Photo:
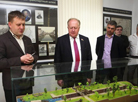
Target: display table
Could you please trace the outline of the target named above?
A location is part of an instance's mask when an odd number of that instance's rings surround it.
[[[124,100],[129,100],[129,102],[133,99],[132,97],[136,97],[134,98],[136,99],[132,101],[138,100],[137,96],[133,96],[138,94],[137,91],[138,80],[137,71],[138,59],[126,58],[122,58],[120,59],[113,59],[109,61],[103,60],[99,60],[85,61],[79,62],[79,66],[77,71],[75,73],[74,70],[75,62],[59,63],[52,64],[42,63],[38,63],[34,65],[18,66],[11,67],[11,80],[13,100],[19,102],[56,102],[54,101],[60,102],[64,102],[66,99],[66,102],[86,102],[83,100],[86,100],[90,102],[100,101],[100,97],[103,98],[101,102],[104,102],[103,99],[107,101],[107,97],[110,100],[121,98],[119,99]],[[100,89],[104,89],[105,91],[101,93],[97,90]],[[129,96],[129,98],[132,94],[131,98],[127,99],[124,97]],[[67,96],[71,94],[73,94],[76,96]],[[97,97],[96,99],[92,99],[91,97]],[[116,89],[114,93],[115,94],[112,94],[114,89]],[[132,93],[128,94],[132,89]],[[110,93],[109,97],[106,96],[108,96],[108,92]],[[60,93],[56,96],[55,93]],[[100,87],[104,85],[104,88]],[[121,87],[125,87],[123,88],[121,90]],[[123,92],[127,93],[125,94],[125,96]],[[91,89],[91,93],[89,92]]]

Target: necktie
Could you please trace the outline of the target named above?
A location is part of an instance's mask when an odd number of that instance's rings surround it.
[[[78,48],[77,44],[75,40],[75,37],[74,39],[74,45],[75,57],[75,66],[74,71],[75,73],[78,69],[80,58]]]

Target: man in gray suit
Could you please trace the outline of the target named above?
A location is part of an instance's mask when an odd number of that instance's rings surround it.
[[[24,35],[23,34],[23,33],[25,29],[25,17],[21,12],[17,11],[13,11],[8,14],[8,22],[9,28],[10,28],[8,32],[0,36],[0,69],[2,70],[3,86],[5,94],[6,100],[6,102],[12,102],[12,98],[11,83],[10,67],[13,66],[18,66],[32,64],[36,62],[38,58],[38,57],[35,53],[35,51],[33,45],[31,41],[31,39]]]

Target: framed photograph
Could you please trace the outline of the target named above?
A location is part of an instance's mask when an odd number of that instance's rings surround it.
[[[47,48],[46,44],[39,44],[39,56],[47,56]]]
[[[24,35],[28,36],[31,40],[33,42],[31,43],[36,43],[36,39],[35,26],[30,26],[26,25],[25,28]]]
[[[132,18],[131,17],[123,16],[114,15],[104,14],[103,17],[103,34],[107,33],[106,32],[106,28],[104,28],[108,26],[107,25],[106,21],[110,20],[108,21],[112,20],[115,20],[117,23],[117,25],[121,25],[123,28],[122,34],[128,36],[131,34],[132,24]],[[108,19],[107,20],[107,18],[108,18]]]
[[[104,29],[108,28],[107,27],[107,23],[110,21],[110,17],[106,16],[104,16]]]
[[[31,14],[31,10],[27,9],[24,9],[20,11],[24,14],[25,18],[25,23],[27,24],[31,24],[31,18],[32,20]]]
[[[44,23],[44,17],[43,10],[35,10],[35,24],[38,25],[43,25]]]
[[[55,27],[40,27],[39,25],[38,30],[38,38],[40,42],[54,42],[56,37],[55,34]]]
[[[55,54],[55,44],[49,44],[49,49],[48,53],[49,51],[49,56],[51,56]]]

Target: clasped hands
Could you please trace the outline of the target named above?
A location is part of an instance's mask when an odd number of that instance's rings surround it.
[[[26,54],[22,56],[21,55],[20,59],[22,63],[26,64],[30,64],[34,61],[34,57],[30,54]]]
[[[21,66],[21,69],[29,72],[31,69],[32,71],[32,69],[34,65],[24,65],[26,66]]]
[[[64,86],[64,82],[61,78],[61,80],[58,80],[57,83],[60,87],[63,87]],[[91,81],[91,78],[87,78],[87,81],[90,85]]]

